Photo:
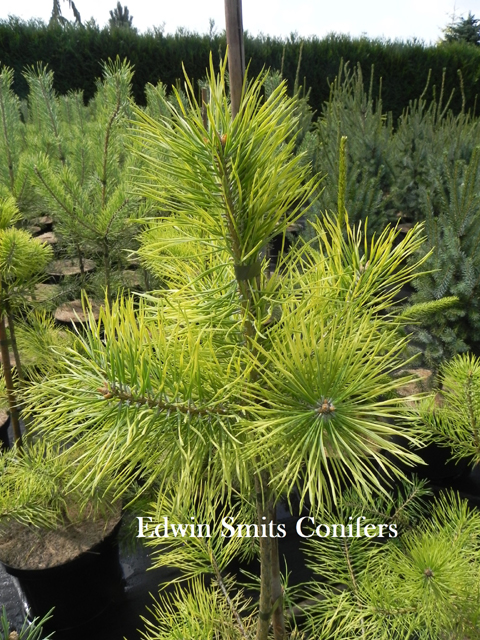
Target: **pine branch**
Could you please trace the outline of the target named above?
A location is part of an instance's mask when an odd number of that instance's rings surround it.
[[[112,126],[120,111],[121,104],[120,103],[120,92],[117,95],[117,103],[115,109],[110,118],[107,125],[106,130],[104,145],[103,156],[103,168],[101,181],[102,185],[102,208],[104,208],[106,199],[107,173],[107,164],[109,143],[111,131]]]
[[[68,216],[74,219],[81,225],[91,232],[96,234],[98,230],[91,226],[83,219],[76,214],[74,210],[69,209],[66,205],[57,195],[52,189],[43,176],[37,166],[35,166],[34,171],[37,176],[45,189],[62,210],[66,212]],[[85,215],[83,211],[81,212]]]
[[[98,392],[103,395],[105,400],[115,398],[128,405],[148,406],[149,408],[168,412],[177,411],[184,414],[197,416],[220,415],[227,415],[228,411],[220,405],[213,407],[198,407],[191,403],[184,405],[176,403],[171,403],[149,397],[136,394],[128,391],[124,388],[118,388],[105,382],[105,386],[97,389]]]
[[[211,552],[210,557],[213,569],[215,574],[216,580],[223,594],[234,617],[241,633],[243,637],[247,640],[249,640],[249,636],[246,631],[243,625],[240,615],[238,611],[234,605],[230,597],[225,584],[216,560],[215,556],[213,552]]]

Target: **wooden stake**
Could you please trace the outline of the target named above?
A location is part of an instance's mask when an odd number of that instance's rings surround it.
[[[228,63],[230,86],[232,117],[234,119],[239,110],[241,99],[245,68],[244,40],[243,35],[242,4],[242,0],[225,0],[226,33],[228,50]]]

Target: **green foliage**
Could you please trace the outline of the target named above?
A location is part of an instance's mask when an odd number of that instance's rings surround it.
[[[323,522],[348,522],[348,516],[354,513],[354,523],[358,514],[365,517],[365,522],[397,523],[400,516],[404,523],[400,537],[382,541],[363,537],[311,538],[308,542],[309,564],[318,578],[306,592],[312,604],[305,608],[308,624],[315,638],[330,640],[360,637],[373,640],[432,640],[440,638],[474,638],[478,636],[480,620],[480,570],[477,553],[480,531],[480,518],[478,512],[469,509],[466,502],[453,493],[442,494],[432,507],[419,509],[418,498],[424,490],[415,486],[398,498],[395,507],[379,500],[374,511],[362,507],[358,494],[356,498],[357,511],[352,512],[356,496],[347,494],[347,508],[329,516],[317,519]]]
[[[78,464],[74,456],[65,451],[61,456],[57,449],[42,440],[24,447],[21,453],[15,448],[2,453],[0,457],[0,524],[4,525],[12,520],[27,525],[46,528],[57,528],[105,513],[114,508],[107,497],[107,492],[105,483],[90,494],[86,494],[72,486],[70,481],[76,470]]]
[[[9,292],[7,295],[20,295],[22,287],[26,287],[30,290],[35,281],[36,276],[42,276],[43,271],[52,258],[51,248],[37,240],[24,230],[13,228],[0,230],[0,275],[3,286],[3,295],[7,287]]]
[[[478,349],[477,335],[480,325],[479,293],[480,273],[479,251],[480,235],[480,218],[479,173],[480,152],[476,148],[468,164],[462,160],[457,160],[453,165],[444,157],[441,172],[441,179],[437,179],[431,193],[424,192],[423,209],[426,214],[426,226],[427,241],[422,249],[423,253],[433,250],[425,265],[429,272],[419,275],[413,283],[417,291],[412,297],[412,301],[421,303],[439,299],[445,296],[454,296],[458,298],[458,304],[431,314],[423,320],[421,329],[415,339],[423,346],[426,361],[436,367],[441,361],[467,349]]]
[[[414,320],[427,318],[433,313],[441,313],[453,306],[458,305],[459,299],[454,296],[450,296],[431,301],[418,303],[406,306],[402,314],[402,318],[409,320]]]
[[[59,360],[59,353],[64,353],[74,342],[75,335],[66,329],[58,329],[53,318],[45,312],[33,310],[27,315],[24,322],[20,323],[16,329],[16,334],[18,346],[26,373],[30,380],[40,379],[44,376],[58,370],[62,364]]]
[[[52,14],[50,19],[49,26],[57,24],[64,25],[68,24],[68,20],[62,15],[61,9],[60,0],[53,0],[53,5]],[[67,0],[70,8],[71,8],[75,18],[75,23],[81,26],[81,18],[80,14],[73,1],[74,0]]]
[[[123,28],[132,29],[133,16],[130,16],[129,11],[127,6],[122,7],[121,3],[117,2],[116,8],[110,11],[109,25],[110,29]]]
[[[429,105],[422,97],[410,103],[398,121],[398,127],[392,142],[392,154],[395,160],[395,175],[391,189],[393,205],[400,215],[403,221],[415,221],[423,219],[422,200],[425,190],[430,190],[435,183],[439,173],[438,166],[438,160],[444,152],[445,142],[439,134],[438,120],[439,116],[439,106],[434,99]]]
[[[326,174],[323,191],[319,199],[319,210],[324,211],[336,211],[339,194],[345,192],[344,205],[352,222],[364,220],[368,214],[371,228],[377,231],[394,218],[387,194],[392,184],[392,169],[390,155],[392,121],[383,114],[381,99],[375,102],[372,93],[373,67],[369,91],[365,90],[360,65],[352,73],[348,66],[341,64],[338,75],[331,84],[329,101],[325,105],[315,125],[313,132],[305,137],[301,149],[306,151],[315,171],[321,175]],[[346,136],[347,172],[340,176],[340,146]],[[346,180],[346,184],[338,184],[341,179]]]
[[[25,148],[25,135],[21,120],[20,102],[12,89],[14,74],[12,69],[2,67],[0,74],[0,191],[6,190],[11,195],[21,200],[25,197],[26,183],[25,168],[21,161],[21,155]]]
[[[130,89],[132,74],[131,66],[117,59],[104,65],[103,82],[99,83],[96,96],[87,109],[83,106],[81,95],[71,94],[59,100],[52,91],[52,75],[39,68],[37,75],[32,71],[28,75],[32,91],[31,110],[36,119],[34,131],[39,140],[39,153],[35,156],[34,179],[37,192],[55,222],[59,250],[79,260],[81,268],[87,256],[96,259],[101,265],[103,278],[100,285],[107,290],[107,295],[112,295],[112,272],[116,269],[126,268],[127,250],[133,248],[130,218],[136,215],[139,201],[128,193],[128,166],[131,158],[125,146],[126,123],[130,113]],[[45,140],[56,140],[53,149]]]
[[[444,363],[440,370],[438,380],[441,389],[438,393],[435,400],[425,401],[419,408],[420,416],[427,429],[428,439],[450,448],[455,459],[467,458],[475,463],[480,462],[480,360],[470,353],[458,355],[451,360]]]
[[[0,200],[0,230],[5,231],[9,227],[18,222],[20,218],[20,214],[14,197],[8,197]]]
[[[29,131],[30,154],[36,149],[45,153],[63,164],[65,163],[65,152],[62,142],[62,128],[60,120],[58,101],[53,85],[54,75],[52,70],[48,70],[40,63],[37,68],[31,67],[24,72],[24,76],[28,83],[29,89],[28,99],[29,109]]]
[[[5,305],[14,306],[24,301],[26,295],[32,292],[34,285],[42,279],[45,267],[52,259],[52,251],[49,246],[32,237],[27,231],[10,226],[19,219],[19,212],[14,198],[10,197],[0,201],[0,306],[1,312],[5,314]]]
[[[296,491],[303,505],[347,507],[338,490],[346,474],[368,507],[406,530],[399,544],[380,547],[355,539],[349,549],[322,541],[323,566],[312,561],[326,583],[311,589],[325,599],[306,613],[315,637],[431,640],[478,635],[478,597],[469,609],[463,585],[478,594],[478,568],[470,545],[478,542],[478,523],[454,497],[442,500],[430,520],[420,514],[413,493],[388,505],[374,495],[386,491],[377,469],[388,478],[400,474],[393,461],[415,462],[415,456],[394,442],[400,420],[411,443],[419,433],[454,447],[455,456],[480,456],[477,440],[476,358],[458,359],[441,370],[446,405],[434,409],[425,402],[418,430],[410,429],[419,418],[395,392],[412,379],[395,375],[405,364],[405,327],[417,320],[416,343],[427,344],[426,358],[435,365],[441,357],[478,345],[479,220],[479,121],[466,112],[469,77],[463,81],[460,114],[450,112],[448,73],[429,104],[423,94],[404,111],[395,131],[373,71],[366,89],[360,66],[342,65],[312,132],[312,112],[298,77],[319,41],[292,41],[286,46],[281,72],[263,72],[245,87],[239,114],[233,121],[226,89],[226,62],[215,74],[211,56],[205,107],[192,80],[170,94],[156,76],[145,88],[147,108],[132,107],[133,66],[119,58],[105,65],[93,100],[85,107],[88,91],[57,95],[54,74],[40,65],[23,73],[30,90],[28,110],[14,97],[14,71],[4,68],[0,75],[0,266],[3,294],[13,304],[31,290],[52,253],[18,227],[35,208],[53,213],[61,253],[94,258],[103,264],[102,283],[108,298],[97,323],[91,314],[84,336],[60,335],[46,315],[33,314],[17,332],[19,349],[36,368],[38,382],[25,393],[39,434],[54,442],[53,448],[28,447],[24,457],[2,456],[2,489],[8,516],[54,526],[65,516],[65,495],[81,502],[108,491],[134,501],[158,491],[149,513],[185,523],[193,519],[212,523],[228,511],[244,522],[268,517],[281,495]],[[272,614],[271,605],[245,610],[245,598],[223,574],[234,556],[263,552],[238,537],[227,542],[216,536],[189,540],[154,539],[156,564],[180,567],[193,586],[193,595],[179,589],[172,596],[161,595],[145,638],[246,638],[258,621]],[[115,297],[117,277],[134,247],[131,219],[142,220],[138,258],[163,287],[141,297]],[[158,32],[141,39],[130,29],[108,35],[124,46],[144,42],[152,67],[158,42],[170,56],[175,46]],[[319,216],[275,267],[268,256],[272,240],[279,237],[283,244],[293,224]],[[107,36],[97,29],[65,27],[50,32],[62,42],[73,33],[80,43]],[[202,62],[203,39],[192,35],[187,40],[176,36],[175,47],[195,43],[184,56],[187,69],[193,54]],[[427,243],[422,245],[422,227],[397,231],[383,225],[399,217],[408,223],[426,218]],[[395,303],[414,276],[417,293],[406,307]],[[389,46],[358,41],[363,56],[374,50],[380,58]],[[264,38],[260,43],[276,61],[279,42]],[[294,53],[296,64],[292,99],[286,89]],[[404,67],[409,48],[390,48]],[[354,48],[351,40],[330,37],[329,43]],[[30,167],[37,200],[34,204],[27,175]],[[449,55],[454,59],[462,46],[452,44]],[[41,368],[31,357],[33,351],[44,359]],[[309,160],[320,175],[311,178]]]
[[[237,475],[242,483],[248,479],[248,467],[259,454],[268,458],[269,439],[281,452],[289,439],[290,430],[304,433],[287,468],[278,477],[278,487],[284,488],[303,464],[307,464],[307,492],[320,501],[327,485],[316,464],[326,465],[325,450],[336,461],[336,478],[343,468],[355,469],[353,479],[367,490],[372,463],[364,459],[374,443],[393,451],[389,437],[394,431],[383,419],[400,412],[400,404],[383,396],[404,382],[389,380],[388,372],[397,366],[403,343],[397,336],[394,315],[385,320],[382,311],[391,307],[393,296],[413,274],[413,267],[398,267],[422,243],[418,228],[395,248],[395,232],[386,230],[373,244],[364,243],[361,233],[348,227],[347,240],[334,222],[317,229],[321,250],[307,246],[290,259],[284,283],[277,277],[269,279],[263,252],[273,234],[284,232],[315,185],[304,181],[305,170],[299,159],[290,155],[293,142],[285,142],[295,120],[294,101],[287,99],[281,86],[260,106],[258,81],[252,84],[243,99],[240,118],[229,120],[222,72],[216,79],[212,74],[208,109],[209,131],[204,130],[200,107],[190,95],[191,110],[183,113],[170,106],[175,124],[166,119],[157,123],[142,115],[145,124],[133,131],[143,144],[142,158],[149,163],[144,191],[173,213],[160,222],[169,230],[162,246],[190,243],[196,275],[193,279],[186,262],[173,254],[169,271],[177,270],[180,289],[148,297],[135,312],[132,302],[114,304],[103,311],[98,325],[91,320],[91,330],[80,348],[69,354],[71,373],[32,389],[31,396],[46,428],[58,437],[90,444],[98,460],[98,471],[122,468],[121,479],[143,468],[146,476],[178,477],[179,466],[200,479],[208,459],[212,483],[226,491]],[[142,258],[154,267],[165,256],[156,243],[144,245]],[[242,270],[258,272],[257,286],[248,285]],[[61,416],[74,410],[78,420],[66,422]],[[322,414],[324,401],[337,408]],[[169,160],[158,164],[159,148]],[[85,424],[96,423],[95,430],[85,430]],[[258,380],[248,382],[252,368]],[[159,456],[166,464],[159,468],[155,462]],[[278,387],[286,392],[280,403]],[[278,305],[281,321],[274,322]],[[346,379],[356,391],[350,395]],[[79,378],[87,383],[77,388]]]
[[[28,232],[9,225],[18,219],[19,212],[14,198],[11,196],[0,201],[0,329],[2,349],[2,366],[3,376],[2,385],[7,393],[8,401],[14,435],[17,444],[21,446],[21,436],[19,423],[15,384],[13,380],[9,352],[9,342],[14,353],[16,372],[19,382],[23,385],[24,381],[22,369],[15,336],[15,326],[14,311],[25,303],[28,296],[32,296],[34,285],[41,280],[46,266],[52,257],[52,251],[50,247],[31,236]],[[8,320],[10,341],[8,339],[6,331],[6,320]]]
[[[32,621],[26,619],[22,625],[21,629],[17,630],[18,636],[18,640],[50,640],[52,633],[45,637],[43,630],[43,624],[52,617],[50,612],[41,619],[36,618]],[[2,606],[2,612],[0,618],[0,640],[11,640],[12,636],[5,606]]]
[[[453,20],[444,30],[444,42],[448,43],[455,42],[463,42],[477,46],[480,45],[480,20],[476,18],[471,12],[469,12],[467,18],[460,17],[457,21]]]
[[[14,88],[19,98],[26,98],[28,89],[21,71],[43,59],[55,73],[55,88],[61,94],[81,90],[88,102],[95,93],[100,61],[126,56],[136,70],[133,86],[133,94],[138,104],[145,104],[145,84],[155,85],[160,78],[169,88],[182,76],[182,62],[190,77],[199,80],[204,78],[210,52],[226,51],[225,33],[196,34],[181,30],[174,34],[164,34],[160,25],[145,34],[139,34],[133,29],[100,29],[96,25],[86,24],[84,28],[70,24],[48,26],[38,21],[25,22],[13,17],[0,23],[0,60],[15,71]],[[461,69],[464,78],[466,109],[473,109],[480,64],[480,53],[477,48],[462,42],[453,42],[448,47],[428,46],[418,41],[405,42],[352,38],[346,35],[331,34],[321,39],[314,37],[302,40],[294,35],[286,39],[262,35],[255,37],[245,34],[245,51],[252,75],[258,74],[263,67],[280,70],[293,93],[301,84],[311,88],[310,103],[317,115],[329,97],[329,79],[335,78],[342,59],[349,62],[354,69],[359,63],[365,72],[374,64],[376,73],[371,94],[378,97],[382,78],[381,92],[385,113],[392,112],[394,123],[408,102],[421,96],[430,68],[433,83],[440,87],[444,68],[446,71],[446,96],[457,86],[457,70]],[[462,96],[457,90],[451,103],[455,113],[461,112]],[[302,52],[300,69],[298,64],[300,47]],[[295,85],[297,76],[301,81]]]
[[[145,640],[226,640],[242,640],[253,636],[255,630],[253,614],[248,612],[249,602],[244,596],[243,592],[238,590],[232,579],[222,581],[222,588],[215,583],[207,588],[198,578],[190,584],[187,589],[176,588],[173,594],[161,594],[152,609],[156,621],[145,620],[147,630],[141,634]],[[234,594],[227,601],[225,594],[226,588]],[[231,613],[236,613],[241,621],[241,628]]]
[[[148,512],[152,517],[152,522],[163,523],[164,514],[168,513],[169,522],[180,523],[195,523],[194,530],[198,533],[197,523],[202,523],[201,533],[207,533],[206,524],[211,535],[192,537],[186,546],[184,537],[153,537],[145,542],[152,550],[153,566],[158,567],[177,567],[181,572],[180,576],[172,581],[184,581],[211,576],[221,582],[233,559],[242,560],[251,560],[258,551],[258,539],[235,537],[226,538],[221,535],[221,520],[226,517],[228,522],[250,523],[256,521],[255,502],[253,495],[241,497],[235,492],[231,500],[227,500],[207,484],[197,485],[184,476],[179,487],[183,498],[180,502],[174,495],[159,492],[154,503],[150,504]],[[165,525],[160,524],[160,533],[165,533]],[[151,528],[146,536],[150,536]]]
[[[145,87],[146,101],[146,111],[149,116],[154,119],[158,119],[163,116],[163,117],[168,116],[169,112],[166,106],[167,94],[167,87],[160,81],[155,85],[147,83]]]
[[[463,78],[459,72],[460,89],[462,94],[462,112],[454,117],[450,109],[453,93],[446,95],[446,77],[445,70],[439,92],[433,86],[431,102],[425,98],[430,82],[430,75],[421,96],[410,103],[401,116],[391,143],[391,155],[394,168],[394,180],[391,193],[393,205],[403,222],[408,222],[426,219],[425,193],[431,193],[440,185],[446,190],[448,187],[445,170],[452,171],[454,163],[458,161],[470,163],[475,151],[478,134],[479,121],[465,112],[465,106]]]
[[[259,525],[274,518],[274,504],[297,484],[302,502],[318,506],[338,501],[338,486],[346,473],[365,498],[386,490],[376,474],[379,465],[387,476],[402,475],[392,461],[400,457],[410,464],[417,458],[391,440],[397,429],[389,421],[404,417],[407,440],[412,440],[405,402],[394,393],[412,378],[392,376],[402,362],[406,339],[400,336],[404,322],[393,300],[421,264],[407,262],[423,244],[419,225],[402,238],[390,227],[371,240],[345,216],[341,223],[328,216],[312,226],[315,243],[298,243],[272,272],[266,252],[273,236],[285,237],[289,226],[303,214],[316,195],[317,178],[310,178],[306,158],[294,154],[299,120],[298,97],[288,99],[284,82],[262,97],[265,73],[245,85],[238,114],[233,120],[226,88],[226,60],[216,74],[211,61],[206,115],[188,78],[185,83],[186,102],[176,90],[176,103],[155,94],[161,105],[154,118],[137,108],[130,130],[138,167],[136,191],[160,212],[141,237],[141,261],[164,279],[165,288],[137,299],[125,298],[105,303],[97,323],[90,314],[87,330],[65,354],[63,371],[31,387],[26,394],[29,410],[40,432],[79,461],[68,486],[89,492],[105,483],[118,495],[128,492],[134,479],[142,479],[144,492],[160,486],[156,514],[187,518],[199,515],[210,521],[221,505],[239,502],[238,513],[253,512]],[[219,589],[231,599],[221,573],[238,547],[238,540],[224,546],[214,538],[188,546],[173,544],[156,562],[175,562],[197,581],[207,572],[213,573]],[[262,569],[260,604],[255,616],[258,640],[267,639],[269,622],[283,608],[278,555],[267,537],[259,547]],[[221,625],[213,628],[210,608],[204,626],[213,638],[221,632],[226,609],[218,609],[215,588],[197,604],[185,604],[188,626],[183,616],[171,633],[198,633],[198,622],[190,619],[191,614],[205,614],[210,601]],[[160,614],[159,628],[164,634],[172,606],[168,601],[166,615]],[[278,591],[278,611],[273,609],[268,585]]]
[[[375,101],[372,94],[375,75],[372,67],[369,88],[365,88],[361,68],[350,71],[349,66],[342,63],[335,81],[331,85],[329,100],[321,111],[312,131],[306,133],[300,146],[316,171],[325,178],[322,184],[324,188],[315,210],[317,216],[323,211],[334,211],[338,206],[338,195],[345,193],[345,205],[351,221],[365,220],[368,215],[370,232],[381,230],[388,222],[397,221],[409,224],[425,219],[425,195],[438,187],[448,189],[447,173],[458,160],[469,164],[472,160],[478,136],[479,121],[463,111],[456,116],[450,111],[452,95],[445,100],[446,77],[444,73],[439,94],[433,86],[431,101],[425,98],[430,82],[430,75],[421,95],[405,108],[394,129],[391,114],[385,113],[381,94]],[[340,173],[340,143],[346,136],[347,142],[342,143],[346,149],[346,172]],[[463,79],[460,73],[460,88],[464,96]]]
[[[274,91],[265,103],[261,105],[261,81],[252,85],[242,104],[242,117],[232,121],[226,97],[223,92],[225,67],[223,67],[217,86],[210,86],[211,96],[207,111],[209,129],[205,130],[201,115],[201,106],[196,102],[193,87],[189,86],[190,113],[181,112],[171,104],[170,109],[175,118],[174,127],[164,118],[157,123],[138,110],[137,114],[144,124],[141,130],[141,138],[144,148],[142,155],[149,164],[147,178],[156,187],[144,187],[143,191],[173,213],[180,212],[189,226],[195,225],[213,247],[219,241],[238,267],[255,262],[252,258],[258,256],[278,231],[278,224],[289,225],[298,218],[300,211],[313,187],[312,181],[301,186],[308,171],[292,153],[293,141],[288,141],[296,103],[284,99],[284,85]],[[175,153],[168,154],[168,162],[162,165],[161,190],[158,189],[158,162],[156,152],[152,156],[151,149],[168,149],[181,138],[189,139],[190,145],[175,145]],[[270,170],[275,176],[275,180],[260,180],[260,176],[266,176]],[[229,235],[237,239],[224,244]],[[216,229],[212,223],[215,218],[220,224]],[[289,191],[287,185],[301,185]],[[190,134],[193,126],[195,138]],[[233,163],[224,157],[234,158]],[[176,225],[181,224],[177,216]],[[195,189],[195,197],[190,196]]]

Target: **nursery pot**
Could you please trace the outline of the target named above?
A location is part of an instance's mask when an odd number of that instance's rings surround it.
[[[10,424],[10,414],[6,419],[0,426],[0,451],[10,449],[10,441],[8,431]]]
[[[384,452],[385,456],[395,464],[405,475],[410,476],[414,474],[423,479],[427,479],[433,482],[446,480],[447,481],[460,477],[470,470],[470,461],[467,459],[457,460],[451,460],[452,454],[451,449],[447,447],[442,447],[436,443],[432,443],[423,448],[411,451],[422,458],[425,464],[417,464],[411,466],[392,456],[388,453]],[[408,450],[409,448],[409,443],[408,439],[401,435],[394,435],[391,439],[395,444],[399,445]],[[389,485],[384,473],[379,469],[379,476],[382,482],[385,486]]]
[[[435,443],[431,443],[426,447],[418,451],[418,454],[428,466],[419,466],[416,470],[417,474],[423,478],[427,478],[432,481],[449,480],[460,477],[469,470],[470,462],[467,458],[459,460],[451,460],[452,454],[450,447],[442,447]]]
[[[110,533],[100,542],[70,561],[53,567],[42,569],[19,569],[4,564],[6,571],[17,579],[29,606],[29,618],[42,617],[54,606],[53,617],[45,623],[44,629],[47,633],[77,628],[101,614],[123,591],[123,579],[118,550],[117,538],[121,520]]]

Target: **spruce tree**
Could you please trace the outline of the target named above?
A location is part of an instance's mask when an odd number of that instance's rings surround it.
[[[470,11],[466,18],[460,17],[457,21],[453,20],[444,30],[444,42],[463,42],[479,46],[480,44],[480,20],[476,18]]]

